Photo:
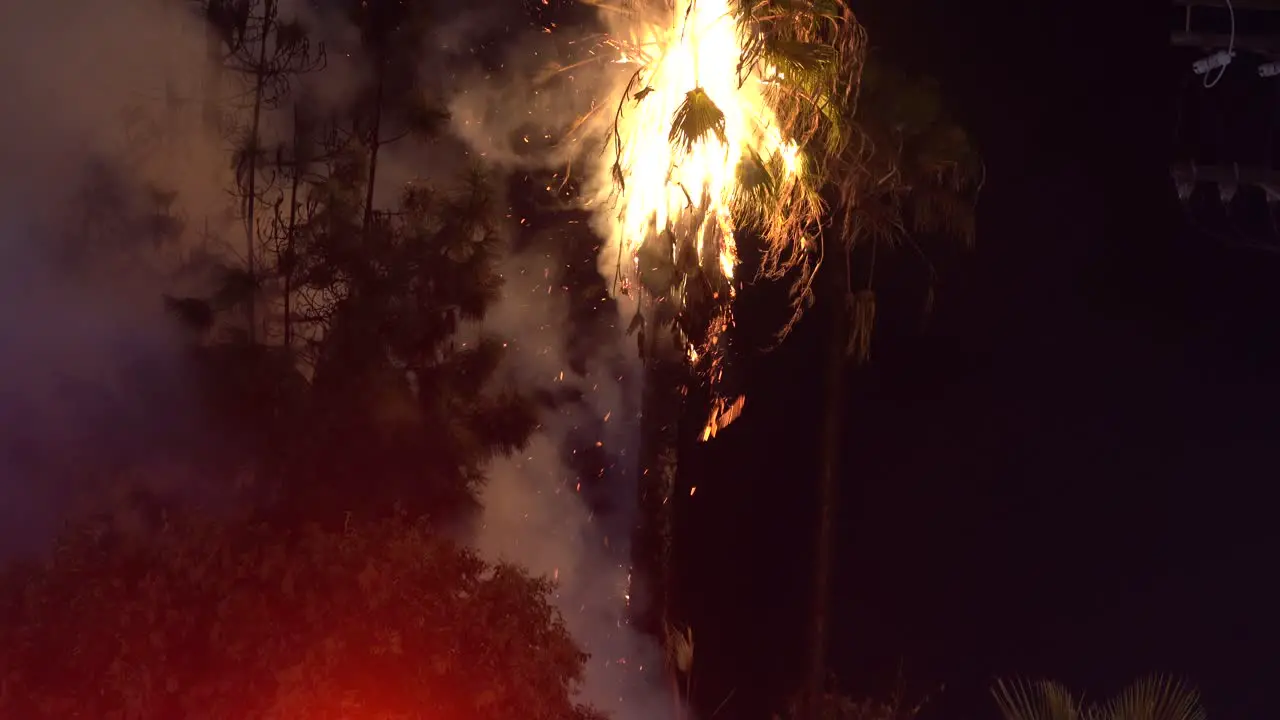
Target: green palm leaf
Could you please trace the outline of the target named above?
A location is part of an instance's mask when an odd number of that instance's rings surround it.
[[[1081,701],[1061,684],[1046,680],[1033,681],[1000,679],[995,682],[992,692],[1004,720],[1082,720],[1085,715]]]
[[[1061,684],[1050,681],[998,680],[991,690],[1004,720],[1205,720],[1206,714],[1201,706],[1198,692],[1192,687],[1172,678],[1164,676],[1150,676],[1131,685],[1119,695],[1104,703],[1086,706]]]

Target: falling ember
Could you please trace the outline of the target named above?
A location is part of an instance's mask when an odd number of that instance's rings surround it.
[[[714,402],[710,416],[702,434],[702,441],[709,440],[739,417],[745,405],[745,396],[740,395],[731,404],[721,399]]]

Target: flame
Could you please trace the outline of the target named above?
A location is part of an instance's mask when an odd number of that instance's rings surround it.
[[[752,150],[766,159],[776,156],[782,160],[788,176],[795,177],[799,167],[798,146],[782,137],[777,120],[765,99],[764,87],[777,72],[771,68],[754,71],[740,79],[738,66],[746,43],[728,0],[677,0],[661,21],[637,12],[626,46],[632,50],[620,52],[616,62],[638,67],[630,99],[617,117],[618,163],[624,176],[624,188],[617,199],[613,243],[632,258],[650,236],[689,220],[699,250],[705,250],[708,239],[719,239],[718,268],[725,278],[732,281],[738,260],[732,208],[739,189],[736,170]],[[724,142],[713,133],[706,133],[686,149],[671,139],[672,119],[692,91],[701,90],[724,114]]]
[[[643,271],[639,250],[661,238],[671,245],[673,256],[664,259],[677,266],[683,253],[692,252],[703,275],[713,284],[720,308],[701,347],[688,343],[683,353],[691,364],[702,368],[713,385],[720,379],[720,337],[732,323],[730,303],[736,291],[734,283],[738,262],[737,231],[733,212],[744,190],[738,172],[745,160],[755,159],[781,167],[781,186],[796,184],[802,163],[798,145],[784,137],[765,91],[781,75],[770,66],[739,67],[749,41],[728,0],[668,0],[636,8],[618,20],[609,45],[618,53],[614,62],[633,69],[616,111],[610,147],[600,166],[600,187],[609,187],[611,257],[617,257],[617,285],[625,295],[636,285],[631,276]],[[679,137],[673,125],[683,106],[698,99],[709,99],[724,116],[708,131]],[[703,437],[712,437],[741,411],[741,398],[714,410]],[[681,285],[672,300],[683,304],[685,288]]]

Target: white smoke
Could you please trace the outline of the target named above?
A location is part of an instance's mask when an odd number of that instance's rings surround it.
[[[548,236],[530,252],[509,258],[503,302],[485,320],[485,330],[510,341],[508,369],[520,387],[579,391],[583,400],[543,420],[541,429],[523,454],[493,464],[482,500],[485,509],[474,543],[487,558],[514,561],[559,582],[556,602],[576,640],[592,655],[582,698],[622,720],[650,720],[673,717],[676,702],[664,684],[663,656],[659,643],[628,625],[630,542],[637,518],[637,480],[643,371],[633,340],[620,330],[636,310],[633,301],[626,296],[612,299],[617,314],[607,319],[612,331],[589,339],[594,351],[581,378],[570,371],[566,350],[571,333],[583,331],[570,323],[567,288],[558,287],[560,253],[545,251],[556,239]],[[588,183],[587,195],[596,195],[598,178],[583,175],[582,158],[589,154],[581,137],[554,146],[550,143],[587,110],[595,97],[608,97],[619,80],[615,69],[599,62],[560,74],[552,85],[540,82],[558,60],[557,37],[534,32],[512,43],[502,72],[478,68],[451,78],[449,104],[453,130],[482,160],[514,173],[551,168]],[[605,498],[588,497],[575,491],[579,479],[563,454],[590,432],[612,461]],[[601,258],[599,268],[612,268],[612,260]],[[599,224],[604,213],[594,213],[590,223]]]
[[[227,162],[218,138],[209,136],[200,120],[201,84],[205,76],[204,32],[182,4],[147,0],[35,2],[0,0],[0,70],[5,76],[5,107],[0,125],[0,323],[0,557],[42,549],[75,505],[102,506],[127,483],[163,492],[191,487],[183,469],[143,470],[138,465],[168,466],[181,451],[173,447],[197,435],[179,335],[163,310],[162,293],[183,291],[172,270],[192,248],[192,238],[226,203]],[[89,215],[84,187],[95,179],[105,215],[124,216],[151,209],[150,188],[175,193],[173,214],[187,231],[164,247]]]
[[[546,417],[524,453],[493,463],[481,499],[484,510],[473,544],[488,559],[515,562],[558,583],[555,602],[573,636],[591,656],[581,699],[611,713],[617,720],[652,720],[672,715],[672,700],[661,688],[662,656],[658,644],[628,625],[630,581],[630,534],[635,522],[636,457],[639,447],[640,363],[616,335],[600,346],[581,377],[571,372],[565,350],[570,323],[565,289],[556,286],[555,255],[529,253],[510,257],[504,273],[506,284],[504,301],[485,318],[484,331],[508,340],[509,358],[504,370],[519,387],[580,394],[582,400]],[[600,507],[613,510],[595,512],[579,485],[580,479],[565,460],[566,448],[582,437],[593,438],[614,462]]]

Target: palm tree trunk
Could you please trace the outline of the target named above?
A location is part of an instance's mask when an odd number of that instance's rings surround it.
[[[804,697],[805,716],[815,720],[820,717],[822,701],[826,691],[832,568],[835,538],[835,523],[843,429],[843,409],[849,326],[849,286],[843,247],[835,262],[827,263],[821,285],[829,311],[828,338],[824,366],[824,406],[821,435],[821,459],[818,493],[818,520],[816,527],[807,685]]]
[[[683,362],[667,345],[671,340],[667,333],[651,332],[644,347],[645,375],[641,425],[640,472],[638,484],[640,518],[635,540],[635,563],[648,583],[648,609],[639,619],[642,628],[660,639],[667,655],[667,671],[678,718],[682,705],[678,670],[669,635],[673,617],[673,561],[675,553],[675,489],[677,474],[683,394],[687,371]],[[654,328],[651,317],[646,324]]]

